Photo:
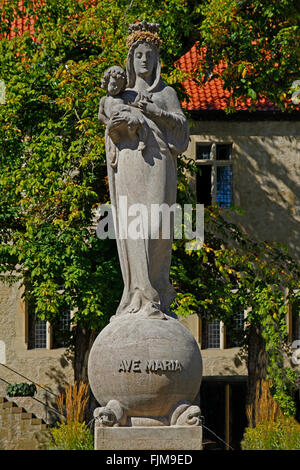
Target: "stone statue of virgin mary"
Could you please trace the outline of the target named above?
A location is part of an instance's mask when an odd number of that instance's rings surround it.
[[[158,25],[143,21],[130,26],[127,43],[129,48],[126,67],[127,85],[109,104],[110,117],[106,121],[106,134],[105,138],[109,184],[111,203],[115,209],[114,223],[119,257],[124,283],[124,292],[115,316],[130,314],[166,319],[171,315],[169,308],[176,295],[169,278],[174,221],[170,220],[170,235],[166,237],[163,231],[163,216],[150,217],[152,207],[174,206],[176,199],[177,178],[176,157],[187,149],[189,134],[188,122],[181,108],[175,90],[162,82],[159,50],[161,41],[158,36]],[[140,217],[140,228],[141,236],[132,238],[127,229],[134,214],[129,211],[138,204],[146,208],[147,217]]]
[[[165,231],[165,214],[169,215],[169,211],[155,212],[152,207],[175,207],[177,182],[176,157],[187,148],[189,135],[188,122],[182,111],[175,91],[163,83],[160,72],[158,25],[144,21],[130,26],[128,42],[129,49],[126,72],[119,66],[110,67],[103,76],[103,86],[109,93],[100,100],[99,119],[107,125],[105,138],[109,185],[114,217],[117,246],[124,283],[124,292],[113,321],[99,333],[90,351],[88,366],[89,383],[94,396],[100,406],[95,409],[95,449],[111,450],[123,448],[125,442],[127,449],[200,449],[202,445],[201,411],[195,400],[201,383],[202,365],[200,349],[192,334],[170,312],[170,305],[176,295],[169,279],[174,220],[168,217],[169,229]],[[140,237],[132,236],[130,225],[138,219],[135,210],[138,206],[143,213],[139,220]],[[134,427],[144,428],[137,432]]]

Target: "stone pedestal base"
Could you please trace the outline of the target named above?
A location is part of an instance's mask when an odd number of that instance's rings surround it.
[[[162,426],[140,427],[104,427],[95,425],[95,450],[202,450],[202,426]]]

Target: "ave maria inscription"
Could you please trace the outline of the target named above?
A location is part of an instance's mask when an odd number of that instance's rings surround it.
[[[174,372],[182,370],[182,366],[178,360],[148,360],[144,361],[138,360],[125,360],[125,359],[120,362],[118,372],[140,372],[144,371],[148,373],[162,371],[174,371]]]

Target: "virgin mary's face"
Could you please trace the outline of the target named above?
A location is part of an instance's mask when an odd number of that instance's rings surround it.
[[[137,76],[144,78],[150,77],[153,71],[155,64],[156,59],[156,55],[154,49],[148,43],[143,43],[138,45],[134,52],[134,58],[133,63],[135,72]]]

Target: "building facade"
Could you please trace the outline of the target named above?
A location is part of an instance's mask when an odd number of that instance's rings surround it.
[[[277,111],[272,104],[262,100],[258,103],[256,112],[248,113],[246,104],[236,115],[227,116],[224,111],[227,95],[219,81],[215,80],[200,88],[191,79],[184,83],[191,100],[184,105],[191,113],[193,119],[189,146],[185,155],[194,159],[200,171],[191,182],[197,193],[198,202],[208,206],[215,199],[223,208],[233,204],[243,209],[245,215],[237,221],[244,231],[262,240],[278,241],[287,245],[293,257],[300,261],[299,227],[300,223],[300,145],[299,141],[300,129],[299,114],[290,115]],[[22,298],[22,289],[18,284],[8,285],[3,277],[0,289],[0,395],[5,396],[7,382],[12,383],[32,380],[42,386],[36,396],[40,402],[27,398],[14,399],[50,423],[56,418],[50,408],[54,405],[55,395],[61,392],[66,383],[72,383],[74,379],[72,356],[64,345],[60,333],[70,325],[70,312],[65,312],[59,329],[55,331],[45,322],[36,321],[28,306]],[[196,314],[182,320],[192,333],[201,347],[204,367],[201,391],[201,406],[207,428],[212,430],[227,444],[217,441],[221,448],[238,448],[246,423],[245,404],[247,368],[239,353],[239,344],[233,342],[221,321],[205,322]],[[196,68],[199,57],[195,47],[178,61],[179,67],[188,72]],[[299,318],[290,311],[287,321],[291,340],[300,339]],[[240,312],[237,328],[243,328],[244,312]],[[206,439],[216,440],[207,429]]]
[[[74,377],[72,355],[64,345],[62,341],[55,340],[59,336],[47,322],[36,321],[27,304],[22,297],[23,290],[18,283],[11,285],[2,277],[0,292],[0,396],[7,397],[6,388],[8,384],[34,381],[37,385],[37,391],[33,398],[13,398],[14,402],[23,407],[48,423],[54,423],[59,417],[56,412],[56,396],[63,392],[66,384],[73,383]]]
[[[223,112],[213,113],[212,119],[208,119],[210,112],[199,111],[198,120],[194,120],[187,156],[194,159],[199,169],[200,176],[195,178],[192,183],[196,189],[198,202],[208,205],[215,199],[223,208],[232,204],[241,207],[244,215],[234,217],[243,230],[261,240],[278,241],[288,246],[290,254],[296,259],[300,259],[299,229],[300,223],[300,189],[299,185],[300,167],[299,148],[300,122],[277,114],[262,111],[249,116],[247,112],[240,113],[240,119],[227,117]],[[245,402],[247,371],[245,363],[240,357],[238,345],[232,344],[225,326],[217,321],[205,324],[199,316],[195,315],[184,320],[185,324],[192,332],[201,346],[204,366],[203,391],[203,412],[208,414],[208,426],[217,430],[223,439],[233,447],[238,446],[246,421],[244,406]],[[291,341],[300,339],[299,320],[290,313],[288,322]],[[216,407],[220,409],[219,416],[210,411],[212,401],[216,402]],[[244,312],[240,312],[240,326],[242,328]],[[197,111],[192,114],[197,118]]]

